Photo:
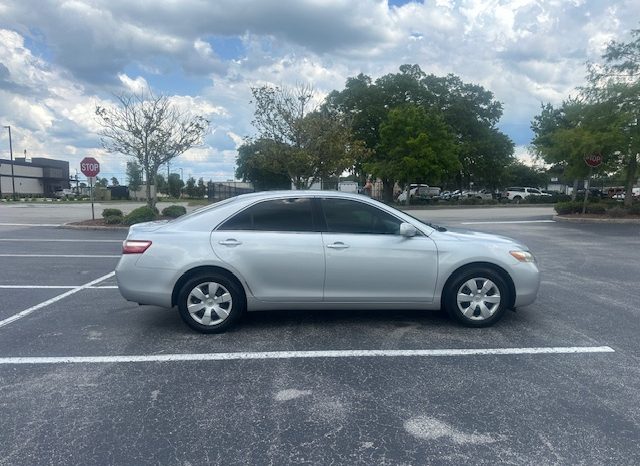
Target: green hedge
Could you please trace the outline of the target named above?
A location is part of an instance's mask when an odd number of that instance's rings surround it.
[[[172,205],[167,207],[162,210],[162,216],[173,218],[177,218],[178,217],[186,214],[186,209],[184,206],[178,205]]]
[[[102,216],[104,218],[116,216],[123,217],[123,213],[121,210],[112,208],[103,209]]]
[[[152,221],[157,219],[157,210],[152,209],[147,206],[142,206],[134,210],[124,217],[124,223],[127,225],[131,225],[144,222]]]
[[[109,216],[105,216],[104,218],[104,222],[111,225],[116,224],[121,224],[123,221],[123,217],[120,215],[113,215]]]

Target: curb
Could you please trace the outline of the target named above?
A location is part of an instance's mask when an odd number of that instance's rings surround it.
[[[627,219],[605,218],[587,218],[569,217],[557,216],[557,215],[552,217],[553,220],[558,222],[575,223],[584,223],[607,224],[636,224],[640,225],[640,219]]]
[[[56,227],[62,229],[83,230],[87,230],[110,231],[119,231],[117,230],[128,231],[129,227],[116,226],[108,227],[110,226],[88,225],[76,225],[69,223],[67,223]]]

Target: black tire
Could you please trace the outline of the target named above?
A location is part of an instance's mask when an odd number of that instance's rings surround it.
[[[471,327],[487,327],[492,325],[503,316],[511,299],[509,287],[501,274],[489,268],[483,267],[470,267],[457,273],[449,283],[445,291],[443,302],[443,306],[451,317],[466,326]],[[464,307],[468,302],[458,303],[458,291],[463,295],[469,294],[470,298],[473,294],[468,287],[465,288],[466,284],[475,279],[477,287],[483,284],[483,280],[491,281],[497,290],[499,302],[494,304],[482,302],[491,314],[487,317],[481,316],[480,300],[477,305],[470,299],[468,303],[468,313],[472,313],[471,317],[466,316],[460,307]],[[496,300],[496,295],[492,286],[488,294],[484,299]]]
[[[202,333],[220,333],[225,331],[237,322],[246,309],[246,299],[242,288],[233,280],[222,274],[212,272],[195,276],[185,283],[178,294],[178,307],[181,318],[189,327]],[[197,308],[198,304],[202,304],[204,308],[194,313],[190,312],[189,305],[193,305]],[[201,300],[192,294],[198,288],[207,300]],[[213,297],[208,295],[214,290],[207,284],[218,285]],[[209,311],[209,322],[208,324],[205,314],[217,304],[218,311],[214,310]],[[230,302],[224,300],[226,291],[230,297]],[[212,304],[214,299],[221,299],[220,303]],[[227,310],[229,315],[222,318]]]
[[[513,199],[514,202],[518,204],[522,201],[523,198],[520,196],[515,196]]]

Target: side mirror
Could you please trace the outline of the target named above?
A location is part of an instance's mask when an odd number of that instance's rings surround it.
[[[412,224],[404,222],[405,223],[401,223],[400,228],[400,235],[404,236],[405,237],[412,237],[416,235],[417,234],[417,230]]]

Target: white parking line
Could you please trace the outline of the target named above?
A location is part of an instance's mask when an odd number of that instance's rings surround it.
[[[78,285],[72,285],[74,286],[66,285],[68,286],[62,285],[0,285],[0,289],[73,289],[78,287]],[[90,286],[84,289],[117,289],[118,287],[114,285],[105,285],[103,286]]]
[[[10,317],[0,321],[0,327],[2,327],[12,323],[32,313],[37,310],[61,300],[82,290],[93,286],[115,275],[115,271],[113,271],[99,278],[80,286],[74,288],[68,291],[48,300],[24,310]]]
[[[465,349],[398,350],[349,350],[327,351],[294,351],[260,352],[213,353],[193,354],[168,354],[117,356],[57,357],[10,357],[0,358],[0,365],[37,364],[103,363],[167,362],[203,361],[246,360],[282,359],[328,358],[375,357],[424,357],[506,355],[541,354],[611,353],[616,351],[606,345],[599,347],[543,347],[521,348]]]
[[[118,258],[122,256],[120,254],[114,255],[73,255],[51,254],[0,254],[0,257],[23,257],[46,258]]]
[[[0,226],[16,226],[37,227],[58,227],[62,225],[60,224],[33,224],[13,223],[0,223]]]
[[[463,222],[460,224],[467,225],[491,224],[517,224],[540,223],[557,223],[553,220],[524,220],[522,221],[489,221],[467,222]]]
[[[122,243],[122,240],[106,240],[84,239],[32,239],[10,238],[1,238],[0,242],[71,242],[76,243],[80,242],[101,243]]]

